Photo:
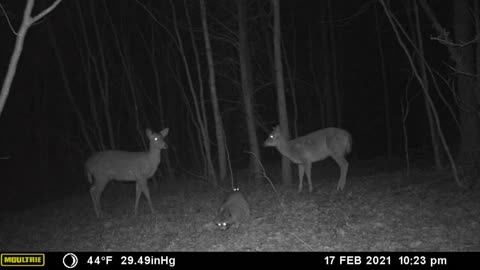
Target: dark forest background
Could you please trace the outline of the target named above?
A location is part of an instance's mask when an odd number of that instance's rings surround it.
[[[405,168],[419,164],[432,169],[450,167],[462,186],[466,164],[475,163],[478,144],[478,95],[480,58],[478,1],[463,0],[459,1],[280,1],[281,41],[280,45],[286,107],[278,108],[273,33],[274,14],[271,1],[204,1],[215,74],[216,99],[212,99],[201,11],[202,1],[94,0],[63,0],[54,10],[29,28],[9,94],[0,117],[0,158],[1,181],[8,184],[0,193],[4,201],[26,204],[88,190],[84,167],[85,160],[94,152],[106,149],[138,151],[146,148],[145,128],[157,131],[169,126],[168,150],[164,152],[158,179],[175,180],[183,174],[194,175],[214,185],[228,186],[228,178],[222,170],[216,133],[219,127],[215,120],[212,104],[218,102],[223,133],[233,170],[248,170],[253,178],[259,178],[256,157],[266,164],[280,164],[279,152],[261,146],[273,127],[280,123],[278,110],[286,110],[291,138],[330,126],[340,127],[352,133],[353,150],[348,158],[351,165],[364,160],[391,160],[393,165]],[[17,37],[12,30],[20,27],[26,1],[2,0],[0,16],[0,74],[6,74]],[[245,9],[246,46],[240,46],[239,8]],[[245,93],[250,93],[254,130],[247,128]],[[34,16],[55,1],[36,1],[33,11]],[[259,145],[259,158],[245,151],[253,151],[250,131]],[[204,106],[204,118],[199,120],[194,101]],[[240,61],[243,57],[249,75],[242,76]]]

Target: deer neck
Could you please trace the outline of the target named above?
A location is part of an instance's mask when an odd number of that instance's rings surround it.
[[[147,152],[149,156],[149,160],[154,164],[158,165],[160,163],[161,159],[161,149],[159,148],[154,147],[150,147],[149,151]]]
[[[276,147],[280,153],[288,158],[294,162],[297,162],[297,160],[292,154],[290,143],[284,138],[282,137],[278,142],[276,146]]]

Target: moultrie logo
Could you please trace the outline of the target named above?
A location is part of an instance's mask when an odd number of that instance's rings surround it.
[[[3,267],[11,267],[13,266],[20,267],[45,266],[45,254],[43,253],[1,253],[0,258],[1,256],[0,265]]]

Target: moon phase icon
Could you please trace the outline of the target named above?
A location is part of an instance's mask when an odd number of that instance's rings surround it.
[[[65,267],[71,269],[77,266],[78,262],[78,259],[76,255],[72,253],[68,253],[64,255],[63,259],[63,263]]]

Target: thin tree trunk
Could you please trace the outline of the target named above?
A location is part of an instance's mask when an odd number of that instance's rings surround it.
[[[226,176],[226,162],[225,141],[223,123],[221,118],[221,114],[218,102],[218,100],[215,79],[215,72],[212,53],[211,46],[207,21],[206,9],[204,0],[200,0],[200,5],[203,31],[205,43],[207,59],[209,75],[209,85],[211,98],[211,102],[214,116],[217,145],[219,168],[219,175],[221,180],[225,180]]]
[[[429,88],[429,83],[427,75],[426,66],[425,62],[423,61],[424,57],[424,52],[420,22],[418,10],[418,5],[416,1],[412,1],[415,17],[415,23],[414,23],[417,36],[416,38],[418,46],[419,56],[421,57],[417,57],[421,75],[423,83],[425,87],[425,92],[430,92]],[[427,117],[431,139],[432,146],[433,150],[433,156],[436,168],[441,169],[442,167],[440,145],[437,130],[435,129],[435,125],[431,108],[428,104],[428,101],[426,95],[424,95],[425,108],[427,113]]]
[[[457,87],[460,101],[462,105],[459,112],[460,117],[460,131],[461,135],[459,147],[460,154],[474,148],[478,145],[478,137],[480,132],[475,109],[478,103],[475,98],[472,72],[474,67],[473,62],[473,49],[471,44],[466,46],[446,46],[449,52],[451,59],[456,63],[457,79]],[[446,44],[452,43],[463,44],[473,39],[471,28],[468,0],[453,1],[454,6],[453,11],[454,15],[453,22],[454,27],[455,41],[451,41],[449,33],[446,30],[440,23],[428,4],[425,0],[420,0],[420,4],[439,36],[445,39]]]
[[[261,179],[262,173],[261,166],[255,159],[261,160],[259,145],[256,132],[254,110],[252,93],[253,89],[252,74],[252,69],[250,53],[248,43],[248,34],[247,30],[248,28],[246,22],[247,14],[246,1],[242,0],[237,0],[239,41],[238,51],[240,64],[240,70],[242,89],[243,102],[245,113],[245,117],[249,141],[250,151],[256,156],[250,156],[250,167],[254,174],[254,176],[257,181]]]
[[[287,141],[290,138],[287,109],[286,105],[285,94],[285,90],[283,78],[283,69],[281,55],[281,36],[280,13],[280,7],[279,0],[272,0],[272,6],[274,15],[273,38],[274,51],[275,71],[277,94],[277,100],[279,119],[280,123],[280,127]],[[291,184],[291,169],[290,162],[287,157],[282,155],[282,182],[285,184]]]
[[[332,83],[332,73],[330,65],[329,65],[331,58],[330,59],[331,44],[329,41],[329,36],[328,32],[330,31],[328,25],[324,23],[321,28],[322,42],[322,53],[320,61],[321,61],[322,65],[323,85],[322,84],[323,92],[323,97],[325,108],[324,107],[325,121],[327,126],[335,126],[335,119],[334,105]],[[324,7],[320,12],[322,16],[324,21],[328,20],[328,7]]]
[[[331,0],[327,0],[328,23],[329,29],[328,34],[329,32],[330,49],[329,54],[330,52],[332,62],[331,69],[332,70],[331,75],[332,73],[331,82],[332,80],[331,88],[334,97],[335,103],[336,126],[342,127],[342,107],[341,96],[338,80],[338,75],[337,73],[338,69],[336,52],[336,48],[335,31],[333,23],[333,13],[331,5]]]
[[[195,63],[197,74],[198,84],[197,84],[199,95],[198,100],[200,100],[199,104],[199,109],[201,114],[197,116],[202,122],[198,126],[201,130],[202,138],[204,147],[205,159],[205,167],[207,168],[206,175],[209,180],[214,187],[218,184],[217,177],[211,156],[212,156],[210,146],[210,132],[209,132],[207,115],[205,103],[204,87],[202,71],[203,70],[198,51],[196,43],[196,39],[194,35],[194,28],[191,21],[190,14],[186,0],[184,0],[184,5],[187,22],[188,22],[190,38],[192,46]],[[192,95],[194,95],[194,91],[191,89]],[[172,5],[173,7],[173,3],[171,0]]]
[[[130,94],[125,100],[127,104],[127,108],[132,111],[133,110],[130,114],[134,116],[135,128],[136,132],[139,134],[138,138],[143,138],[144,130],[141,125],[141,119],[140,115],[144,110],[141,102],[138,101],[138,95],[139,89],[136,87],[134,79],[134,70],[133,65],[130,60],[131,58],[128,54],[129,50],[128,46],[128,42],[121,40],[118,31],[113,22],[112,18],[110,14],[110,10],[105,2],[103,1],[105,13],[109,22],[114,39],[114,43],[118,53],[121,65],[123,69],[125,75],[122,79],[126,80],[128,86],[127,88]],[[109,108],[108,104],[109,102],[108,93],[108,89],[103,89],[101,93],[103,102],[105,108]],[[107,112],[106,121],[112,121]],[[99,79],[99,86],[102,90],[102,84]],[[116,146],[111,140],[111,147]]]
[[[286,51],[285,45],[282,38],[282,48],[283,54],[285,58],[284,62],[285,62],[287,76],[289,85],[287,89],[287,93],[290,92],[290,96],[292,100],[293,110],[293,136],[296,137],[298,136],[298,125],[297,121],[298,117],[298,106],[296,96],[296,91],[294,74],[295,70],[295,39],[296,39],[295,34],[295,30],[293,30],[294,32],[292,40],[293,40],[293,47],[292,51],[293,51],[292,57],[293,57],[292,64],[294,67],[290,69],[290,63],[288,60],[288,55]]]
[[[202,125],[197,126],[201,128],[204,147],[205,159],[205,167],[208,168],[206,172],[207,177],[215,187],[218,182],[216,173],[211,159],[210,138],[210,133],[208,128],[208,124],[206,108],[205,103],[204,87],[202,71],[203,70],[198,51],[196,43],[196,39],[194,35],[194,28],[191,21],[190,14],[186,0],[184,0],[184,5],[187,22],[188,22],[190,38],[191,41],[197,74],[198,83],[197,87],[198,87],[199,96],[198,99],[202,102],[199,102],[199,108],[201,113],[199,117],[202,121]],[[208,138],[208,141],[207,141],[203,138]],[[208,144],[208,148],[205,148],[207,146]]]
[[[199,103],[203,103],[203,99],[199,101],[195,93],[195,89],[192,78],[189,68],[189,65],[183,45],[183,42],[179,31],[179,27],[177,22],[175,9],[173,1],[171,0],[170,4],[172,8],[172,14],[173,20],[174,30],[179,52],[182,60],[190,92],[192,98],[195,111],[194,115],[197,119],[197,124],[200,132],[201,138],[203,145],[203,149],[205,154],[205,158],[207,179],[213,186],[217,186],[217,181],[211,157],[210,143],[210,139],[208,135],[206,118],[202,118],[203,114]],[[197,63],[199,62],[197,57]],[[192,45],[195,47],[195,44]]]
[[[391,110],[390,107],[390,102],[389,91],[387,82],[384,52],[383,46],[381,38],[382,38],[380,25],[378,15],[377,7],[375,5],[375,16],[377,35],[377,39],[379,50],[382,79],[383,84],[384,102],[385,110],[384,108],[385,126],[386,130],[387,156],[388,160],[390,160],[392,156],[392,150],[393,146],[392,141],[392,129],[390,115]]]
[[[442,132],[440,120],[434,103],[429,93],[425,91],[425,87],[422,80],[411,54],[402,38],[400,31],[405,34],[398,21],[391,12],[390,8],[386,5],[384,0],[379,0],[382,6],[393,29],[398,42],[408,60],[413,73],[425,95],[432,112],[435,121],[435,125],[437,129],[439,136],[440,140],[449,160],[452,169],[452,173],[457,185],[461,187],[465,187],[464,183],[459,179],[457,171],[457,167],[451,154],[445,137]]]
[[[50,22],[48,22],[48,31],[50,40],[56,57],[59,65],[59,68],[67,96],[70,101],[72,107],[78,120],[81,133],[91,153],[96,150],[91,139],[89,135],[88,135],[86,122],[81,112],[73,95],[70,85],[68,77],[66,73],[65,66],[62,58],[60,55],[59,49],[57,45],[56,39]]]
[[[100,33],[99,30],[101,28],[97,22],[97,17],[95,13],[95,8],[92,0],[90,0],[89,3],[92,16],[91,16],[95,31],[95,39],[97,43],[97,50],[99,55],[95,57],[101,65],[101,71],[97,65],[97,61],[94,61],[96,70],[95,75],[97,79],[98,85],[101,90],[100,93],[103,102],[102,106],[103,112],[105,116],[105,123],[109,141],[110,144],[110,148],[114,149],[116,146],[110,109],[110,100],[111,100],[109,88],[109,70],[107,67],[107,60],[104,51],[103,45],[104,37],[103,39]],[[105,2],[103,2],[105,6],[105,10],[108,15],[109,10],[106,6]],[[115,30],[112,23],[113,32]]]
[[[319,121],[320,123],[320,127],[326,127],[326,117],[324,100],[323,93],[319,84],[318,77],[319,77],[315,64],[319,61],[315,61],[314,55],[314,49],[312,37],[312,30],[310,27],[309,31],[308,46],[308,50],[309,56],[308,58],[310,71],[312,76],[313,84],[314,91],[317,97],[319,106],[320,106],[320,111],[321,113]],[[322,50],[319,51],[322,52]]]
[[[33,0],[28,0],[24,11],[22,23],[17,33],[17,38],[15,44],[14,50],[11,57],[8,68],[7,73],[4,80],[0,94],[0,116],[1,116],[7,99],[9,94],[11,85],[16,72],[17,65],[23,49],[24,40],[28,30],[30,26],[45,16],[55,8],[62,0],[57,0],[50,6],[44,10],[34,17],[31,16],[35,1]]]
[[[476,113],[475,109],[478,105],[474,91],[474,81],[473,77],[474,71],[474,53],[472,44],[456,48],[460,57],[456,63],[457,77],[457,88],[459,93],[460,99],[464,102],[468,109],[460,109],[461,136],[460,145],[460,153],[462,154],[476,148],[479,144],[479,140],[480,132]],[[467,42],[473,39],[472,26],[471,21],[469,0],[455,0],[453,9],[454,17],[453,19],[455,43],[462,44]]]
[[[178,86],[181,97],[186,105],[187,107],[187,116],[188,116],[186,120],[190,120],[190,122],[186,122],[187,124],[191,122],[196,129],[197,133],[194,132],[191,125],[188,125],[186,132],[190,140],[192,145],[204,146],[203,134],[201,124],[198,119],[199,119],[197,112],[198,110],[198,106],[195,102],[196,97],[193,97],[191,101],[187,96],[187,91],[185,88],[183,80],[176,74],[180,74],[179,65],[176,59],[172,60],[176,63],[175,67],[172,67],[169,60],[168,62],[171,72],[172,70],[173,77]],[[192,164],[196,164],[198,169],[204,168],[204,174],[208,176],[208,164],[204,147],[200,147],[200,152],[196,151],[194,155],[189,155],[189,159],[193,157],[193,160],[198,162],[192,162]],[[200,161],[203,161],[203,164],[200,164]],[[168,55],[165,57],[169,57]],[[194,148],[195,150],[198,148]]]
[[[476,52],[476,72],[477,76],[476,83],[475,91],[477,99],[476,99],[478,104],[480,104],[480,52],[480,42],[476,42],[475,44]],[[479,1],[473,1],[474,5],[474,12],[475,28],[475,32],[477,36],[480,35],[480,5]]]
[[[82,64],[85,76],[84,78],[89,101],[88,104],[90,113],[93,119],[94,129],[92,132],[97,144],[96,150],[104,150],[106,147],[102,133],[102,125],[97,108],[93,87],[92,77],[95,72],[91,72],[92,70],[92,65],[96,65],[94,61],[90,60],[95,58],[94,57],[89,41],[85,22],[79,1],[75,1],[77,13],[79,19],[81,32],[80,38],[76,39],[77,35],[73,35],[78,45],[82,40],[86,50],[86,54],[83,54],[83,49],[82,51],[80,44],[79,47],[80,63]]]
[[[158,66],[158,61],[157,52],[156,48],[155,43],[154,27],[152,25],[150,36],[150,42],[146,40],[143,35],[139,33],[143,40],[145,45],[145,49],[149,54],[149,58],[151,61],[155,85],[154,90],[155,88],[156,105],[162,128],[165,127],[167,122],[164,115],[168,114],[168,108],[165,108],[164,99],[160,91],[161,87],[160,72]],[[164,155],[162,158],[162,163],[165,162],[166,167],[169,181],[175,181],[175,174],[173,168],[171,159],[172,157],[171,155],[167,155],[163,150]],[[172,99],[175,107],[176,101],[176,96],[172,94],[169,98],[169,103],[172,103]],[[171,130],[175,130],[175,127],[169,126]],[[155,183],[159,182],[156,179]]]

